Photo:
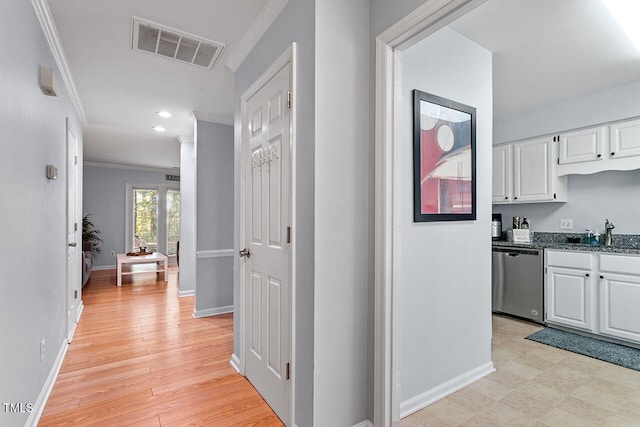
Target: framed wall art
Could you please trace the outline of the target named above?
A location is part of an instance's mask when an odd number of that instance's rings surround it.
[[[414,142],[414,222],[476,220],[476,108],[421,91],[413,90],[414,102],[413,138]]]

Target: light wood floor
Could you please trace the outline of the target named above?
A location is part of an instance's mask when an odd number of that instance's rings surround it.
[[[583,427],[595,426],[640,427],[640,372],[527,340],[523,338],[540,329],[538,325],[500,316],[493,316],[492,358],[496,372],[402,420],[401,427],[425,426],[440,427],[534,426]]]
[[[157,281],[154,273],[126,277],[121,289],[115,286],[115,270],[93,272],[83,294],[85,308],[57,380],[40,421],[40,426],[83,426],[94,425],[117,426],[239,426],[282,426],[281,422],[249,382],[235,372],[229,363],[232,352],[232,314],[198,319],[193,319],[194,297],[177,298],[177,269],[172,267],[169,274],[169,283]]]

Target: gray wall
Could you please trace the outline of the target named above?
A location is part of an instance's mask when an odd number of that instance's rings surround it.
[[[233,196],[234,182],[234,147],[232,126],[198,120],[195,133],[196,183],[196,290],[195,314],[197,317],[231,311],[233,306],[233,254],[221,256],[220,251],[233,250],[234,232],[233,227],[234,221]]]
[[[569,218],[574,220],[574,229],[570,232],[583,232],[588,225],[603,231],[605,218],[609,218],[617,226],[613,233],[640,234],[640,227],[637,216],[640,211],[640,171],[609,171],[591,175],[571,175],[568,179],[568,202],[504,205],[494,205],[492,210],[503,214],[503,228],[507,229],[511,216],[527,216],[531,221],[533,230],[555,232],[568,230],[559,230],[560,218]],[[563,131],[631,117],[640,116],[640,81],[556,104],[494,121],[494,143],[505,142]]]
[[[372,276],[373,264],[368,247],[373,245],[373,237],[369,234],[374,212],[369,207],[371,176],[370,153],[374,148],[369,137],[370,122],[368,108],[372,98],[369,93],[369,0],[323,0],[316,3],[315,186],[315,238],[314,419],[314,424],[320,426],[351,426],[371,418],[367,406],[373,396],[373,328],[373,307],[368,304],[374,291]]]
[[[241,126],[240,97],[293,42],[297,43],[298,50],[297,93],[296,166],[297,192],[296,196],[297,230],[294,230],[298,253],[295,266],[297,278],[296,285],[296,310],[294,314],[297,328],[295,373],[296,379],[296,393],[295,422],[298,427],[312,426],[313,402],[314,297],[314,116],[315,73],[314,69],[315,53],[315,0],[290,0],[285,7],[235,73],[235,135],[236,171],[239,171],[241,138],[240,131]],[[234,291],[235,311],[239,313],[239,277],[234,275]],[[234,322],[234,353],[239,354],[238,325]],[[239,236],[239,225],[237,219],[233,227]],[[239,212],[239,199],[235,198],[235,210]],[[238,260],[237,255],[233,262],[238,272]],[[239,248],[241,243],[236,239],[234,247]],[[236,172],[236,183],[241,182]],[[235,194],[240,194],[237,187]]]
[[[487,372],[491,370],[490,240],[492,117],[492,58],[491,53],[446,27],[403,52],[403,143],[394,167],[399,170],[398,245],[399,258],[397,271],[399,300],[400,370],[400,389],[401,411],[406,414],[408,401],[415,400],[427,403],[452,386],[451,382],[458,384],[474,372]],[[412,89],[417,89],[473,106],[477,111],[476,145],[477,221],[413,223],[413,112]]]
[[[48,377],[55,368],[57,358],[66,347],[66,124],[66,117],[79,140],[79,158],[82,159],[82,127],[74,111],[30,1],[4,0],[0,6],[0,49],[3,59],[0,63],[0,127],[3,139],[0,145],[0,195],[0,221],[3,225],[0,253],[2,276],[0,283],[0,323],[3,327],[2,345],[0,349],[0,403],[39,404]],[[40,65],[54,69],[58,85],[58,97],[46,97],[38,86]],[[36,413],[10,413],[0,409],[0,426],[24,426]],[[48,181],[45,176],[45,167],[48,163],[58,167],[58,180]],[[40,361],[40,343],[43,338],[47,341],[44,360]],[[81,203],[82,171],[79,167],[78,194]],[[76,220],[81,220],[79,207]]]
[[[108,167],[90,166],[84,166],[84,190],[83,215],[90,214],[90,218],[96,228],[101,232],[102,244],[102,253],[94,256],[94,267],[114,268],[116,264],[115,257],[110,256],[110,252],[123,253],[127,250],[125,246],[125,224],[127,212],[125,207],[127,184],[151,184],[176,185],[180,184],[172,181],[166,181],[166,172],[153,172],[131,169],[120,169]]]

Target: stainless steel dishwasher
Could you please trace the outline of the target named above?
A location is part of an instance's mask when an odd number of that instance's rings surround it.
[[[509,247],[494,247],[492,253],[492,311],[499,313],[503,313],[527,319],[540,323],[544,323],[544,310],[543,249],[536,249]]]

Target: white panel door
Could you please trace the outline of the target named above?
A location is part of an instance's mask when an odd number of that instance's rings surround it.
[[[609,156],[612,159],[636,156],[640,156],[640,120],[631,120],[610,125],[611,135],[611,144]]]
[[[591,271],[585,271],[563,268],[547,267],[546,294],[546,319],[548,323],[553,323],[590,331],[594,331],[594,309],[595,297],[593,293],[593,279]]]
[[[291,249],[289,232],[291,204],[290,114],[288,100],[291,84],[291,64],[289,63],[247,101],[245,121],[249,138],[244,157],[245,167],[245,248],[250,251],[250,256],[246,257],[245,297],[245,375],[285,424],[289,425],[290,385],[289,376],[291,347]]]
[[[599,305],[600,309],[600,328],[598,332],[611,336],[640,343],[640,292],[640,276],[632,276],[614,275],[603,272],[601,276]]]
[[[77,255],[81,245],[78,241],[77,204],[77,139],[67,122],[67,159],[66,164],[67,208],[66,217],[67,215],[67,338],[70,342],[76,326],[77,320],[78,298],[80,291],[79,266],[77,260]]]
[[[513,187],[513,176],[512,167],[513,163],[512,152],[512,143],[493,147],[493,157],[492,166],[493,170],[492,191],[492,197],[493,203],[500,203],[512,201]]]
[[[550,200],[551,196],[551,180],[550,157],[552,141],[550,137],[541,139],[529,141],[514,144],[514,202]]]
[[[603,156],[608,148],[606,143],[608,135],[608,128],[604,126],[594,128],[582,129],[577,131],[566,133],[560,135],[559,150],[559,164],[568,164],[602,160],[607,156]]]

